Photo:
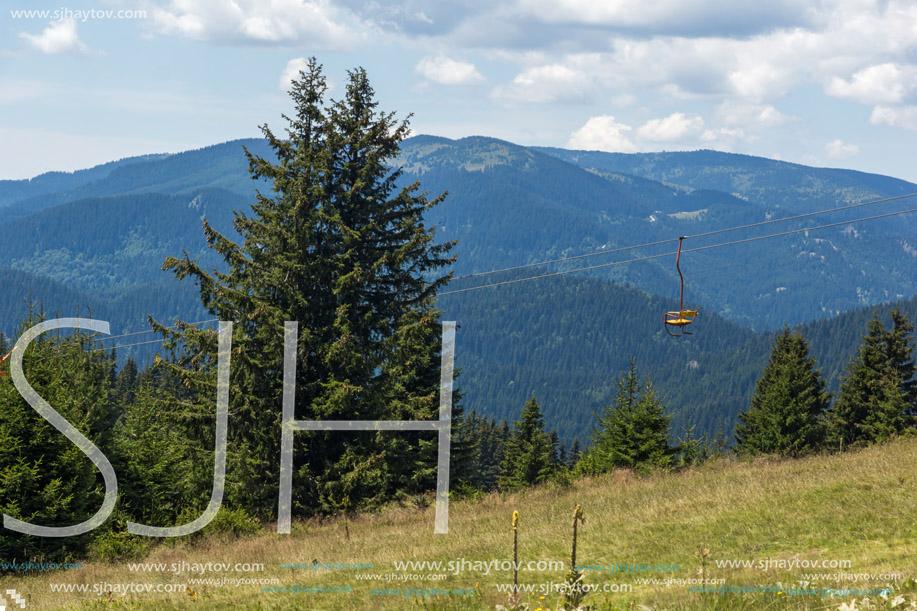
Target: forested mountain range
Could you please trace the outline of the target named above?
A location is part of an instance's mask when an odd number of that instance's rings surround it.
[[[917,225],[909,215],[684,254],[687,303],[702,310],[692,336],[674,340],[662,330],[662,313],[677,306],[678,283],[673,256],[441,297],[445,316],[461,324],[457,356],[465,408],[499,418],[515,418],[525,399],[534,394],[543,406],[549,427],[557,427],[563,439],[587,438],[594,411],[613,398],[614,380],[632,357],[656,382],[676,416],[675,429],[696,424],[699,432],[730,431],[737,411],[744,408],[769,351],[772,329],[813,321],[803,327],[833,389],[875,305],[917,295]],[[872,199],[917,192],[917,185],[893,178],[843,170],[819,169],[760,158],[707,151],[629,155],[528,148],[489,138],[448,139],[419,135],[406,141],[397,163],[404,167],[401,185],[417,182],[433,196],[449,191],[445,201],[428,214],[441,240],[457,239],[455,275],[459,276],[724,229]],[[223,232],[231,233],[232,210],[246,210],[259,184],[248,177],[242,145],[267,156],[263,141],[246,139],[177,154],[132,158],[74,173],[50,173],[28,181],[0,181],[0,331],[15,333],[29,297],[51,315],[91,314],[111,321],[113,335],[144,329],[146,313],[166,321],[176,315],[195,321],[204,318],[193,285],[176,281],[160,270],[164,257],[183,253],[215,265],[201,234],[202,216]],[[686,249],[915,207],[915,201],[902,201],[685,241]],[[447,291],[673,251],[674,243],[519,271],[453,280]],[[914,319],[917,301],[902,304]],[[121,354],[140,354],[142,347],[122,349]]]

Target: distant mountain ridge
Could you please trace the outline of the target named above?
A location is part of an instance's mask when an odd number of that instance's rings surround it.
[[[507,280],[661,254],[657,259],[441,297],[445,315],[461,324],[459,355],[466,408],[510,419],[533,392],[543,404],[548,420],[567,439],[587,436],[593,411],[611,399],[613,380],[632,355],[657,381],[675,412],[677,426],[697,425],[700,431],[729,430],[737,412],[744,407],[770,346],[770,329],[812,321],[813,351],[823,356],[833,385],[858,341],[862,319],[873,305],[917,296],[917,224],[906,216],[689,253],[682,260],[688,303],[701,309],[694,336],[676,341],[663,334],[662,312],[674,308],[679,286],[674,267],[674,239],[917,190],[917,185],[896,179],[850,171],[812,168],[767,159],[709,151],[628,155],[525,147],[492,138],[416,136],[405,141],[397,164],[403,168],[402,187],[418,180],[431,197],[448,191],[448,197],[427,216],[441,240],[457,239],[457,277],[566,257],[595,256],[505,273],[455,279],[447,290],[470,288]],[[160,270],[164,257],[187,252],[208,266],[220,264],[206,247],[200,229],[202,216],[231,236],[233,211],[248,208],[257,187],[269,194],[269,186],[249,178],[242,146],[261,156],[269,152],[263,140],[238,140],[182,153],[131,158],[73,173],[52,173],[27,181],[0,181],[0,331],[14,333],[29,294],[49,313],[72,315],[89,311],[113,321],[113,334],[143,330],[146,314],[195,320],[210,317],[199,307],[196,287]],[[687,249],[915,206],[906,202],[896,208],[885,205],[686,241]],[[670,243],[612,254],[597,253],[665,239]],[[838,313],[858,308],[856,313],[833,320]],[[141,354],[132,346],[121,354]]]
[[[135,163],[162,158],[165,155],[146,155],[119,160],[72,172],[47,172],[30,179],[12,180],[0,180],[0,207],[8,206],[24,199],[38,197],[52,193],[73,189],[109,175],[115,168]]]
[[[842,202],[880,194],[891,196],[917,192],[917,185],[901,179],[853,170],[830,168],[814,168],[800,164],[747,155],[709,150],[686,152],[640,153],[610,153],[594,151],[582,151],[543,147],[531,147],[536,150],[582,167],[602,172],[618,172],[694,189],[714,190],[736,195],[762,205],[777,206],[790,205],[803,213],[817,205],[827,208]]]
[[[242,146],[248,147],[256,155],[269,155],[269,149],[262,139],[246,139],[232,141],[174,154],[133,157],[69,174],[63,173],[44,174],[30,181],[0,181],[0,224],[29,215],[44,209],[86,198],[154,192],[173,195],[190,193],[194,194],[201,189],[218,188],[247,196],[252,194],[258,184],[249,178]],[[8,200],[3,197],[6,192],[11,193]],[[62,187],[49,191],[51,185]]]

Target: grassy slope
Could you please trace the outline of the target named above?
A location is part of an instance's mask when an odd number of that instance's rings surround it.
[[[511,559],[511,514],[520,510],[519,560],[563,560],[569,556],[570,514],[576,502],[583,505],[587,521],[580,529],[578,562],[585,564],[678,564],[679,573],[638,576],[696,578],[701,565],[698,548],[709,548],[707,577],[722,578],[730,586],[796,584],[804,570],[721,569],[711,566],[714,560],[808,559],[853,561],[846,574],[901,572],[904,579],[917,576],[917,480],[917,440],[905,440],[844,455],[813,457],[795,461],[763,459],[748,463],[723,460],[681,473],[638,478],[625,471],[576,483],[569,489],[546,487],[514,495],[491,495],[478,501],[452,502],[449,535],[433,535],[433,508],[394,508],[380,514],[359,516],[348,523],[349,542],[342,521],[297,526],[291,536],[264,535],[237,541],[206,539],[195,545],[158,545],[145,562],[263,562],[267,567],[263,577],[278,577],[283,585],[353,585],[354,593],[262,593],[259,586],[199,587],[196,601],[186,594],[147,594],[125,599],[139,605],[101,603],[98,596],[50,594],[48,584],[74,581],[78,583],[176,583],[185,581],[168,573],[130,573],[124,563],[93,563],[80,570],[5,579],[2,586],[32,595],[28,609],[72,608],[325,609],[489,609],[506,600],[495,584],[511,582],[510,572],[466,572],[439,582],[409,582],[401,587],[477,588],[480,594],[474,598],[370,596],[370,587],[398,587],[382,582],[356,581],[354,571],[281,571],[280,563],[339,562],[372,562],[376,573],[392,573],[395,560]],[[687,591],[687,586],[635,585],[631,594],[590,594],[586,601],[596,608],[639,608],[640,603],[658,609],[836,609],[851,598],[757,594],[704,595]],[[562,572],[520,572],[520,583],[562,582]],[[558,594],[543,600],[529,594],[526,602],[556,608]],[[614,574],[588,573],[586,583],[614,582]],[[846,582],[821,581],[810,587],[838,587]],[[618,575],[619,582],[633,583],[634,576]],[[224,577],[260,576],[254,574],[224,573]],[[910,602],[917,594],[903,591]]]

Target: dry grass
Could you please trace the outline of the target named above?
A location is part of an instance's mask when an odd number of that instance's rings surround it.
[[[798,584],[804,572],[835,573],[838,569],[717,569],[715,560],[851,560],[844,573],[901,573],[904,579],[917,576],[917,440],[902,440],[888,445],[841,455],[812,457],[794,461],[763,459],[750,462],[723,460],[679,473],[663,473],[640,479],[625,471],[575,482],[571,488],[545,487],[512,495],[491,495],[477,501],[452,502],[449,535],[433,535],[433,508],[395,507],[381,513],[361,515],[348,521],[349,541],[342,520],[297,524],[292,535],[278,536],[267,531],[253,538],[236,540],[205,539],[196,544],[156,545],[144,563],[263,562],[265,573],[208,574],[203,576],[278,578],[283,586],[353,586],[351,593],[263,593],[260,586],[191,586],[197,598],[185,593],[151,593],[124,597],[120,604],[91,593],[61,594],[49,592],[51,583],[186,583],[184,574],[129,572],[126,562],[88,564],[85,569],[4,579],[3,589],[15,589],[30,596],[28,609],[83,608],[130,609],[493,609],[507,600],[495,585],[511,583],[512,572],[464,572],[441,581],[411,581],[402,584],[356,580],[356,573],[392,573],[395,560],[510,560],[512,552],[512,512],[519,510],[519,560],[566,560],[570,552],[570,514],[577,502],[584,507],[586,522],[580,526],[577,555],[579,564],[679,565],[679,572],[635,575],[586,572],[586,584],[633,583],[632,593],[591,593],[585,600],[594,609],[633,609],[641,605],[661,609],[835,609],[852,598],[763,594],[699,594],[682,585],[635,585],[634,578],[697,578],[701,567],[701,547],[710,550],[704,573],[731,586]],[[370,588],[476,588],[476,596],[372,596]],[[373,563],[373,571],[283,570],[280,564],[313,562]],[[566,571],[519,571],[520,584],[563,583]],[[557,609],[561,595],[524,594],[521,600],[531,608]],[[887,601],[872,596],[872,602],[888,606],[900,591],[909,602],[915,595],[893,582],[877,580],[869,586],[893,585],[896,593]],[[813,582],[810,587],[840,587],[854,584],[848,579]]]

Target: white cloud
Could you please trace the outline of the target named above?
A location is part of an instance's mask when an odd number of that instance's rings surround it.
[[[584,103],[591,100],[593,93],[593,82],[588,73],[577,67],[573,67],[560,63],[555,63],[529,68],[518,74],[509,85],[502,85],[495,88],[492,93],[493,98],[509,103],[518,102],[529,102],[548,103],[553,102]]]
[[[302,57],[289,60],[281,74],[278,87],[283,91],[287,91],[290,89],[292,82],[298,78],[301,71],[306,71],[308,64],[307,60]]]
[[[894,127],[898,127],[909,130],[917,131],[917,106],[904,106],[898,107],[876,106],[870,116],[869,122],[874,125],[886,125]]]
[[[701,131],[704,123],[702,118],[698,116],[690,116],[677,112],[665,117],[648,121],[636,131],[641,138],[654,141],[667,142],[681,140],[689,136],[695,135]]]
[[[77,23],[73,18],[60,21],[53,22],[38,35],[34,35],[23,32],[18,35],[33,47],[47,54],[75,53],[84,54],[88,52],[86,45],[80,41],[77,30]]]
[[[858,145],[846,143],[839,139],[837,139],[825,144],[825,152],[827,157],[831,159],[842,159],[857,155],[859,153],[859,149]]]
[[[485,80],[473,63],[457,61],[444,56],[425,57],[415,66],[415,71],[429,81],[444,85],[469,85],[479,83]]]
[[[889,103],[896,103],[902,101],[907,91],[915,86],[914,80],[917,75],[913,69],[901,70],[895,63],[886,63],[872,66],[855,73],[849,81],[835,76],[827,89],[828,94],[836,97],[853,99],[859,102],[868,104]],[[902,82],[906,78],[908,82],[907,88]]]
[[[636,152],[638,148],[628,139],[627,134],[632,128],[626,124],[618,123],[613,116],[609,115],[593,116],[578,130],[571,135],[567,145],[567,148],[585,150],[597,150],[609,152]]]
[[[723,0],[700,0],[690,3],[668,0],[647,3],[631,0],[505,0],[462,20],[451,35],[494,53],[539,53],[544,57],[564,55],[556,64],[581,72],[580,79],[592,82],[591,97],[625,91],[635,95],[644,92],[682,100],[726,96],[769,106],[803,84],[852,94],[862,86],[851,75],[867,66],[892,63],[901,70],[917,56],[917,3],[906,0],[822,0],[816,3],[802,3],[785,0],[756,4]],[[535,97],[517,82],[495,92],[506,98],[561,100],[555,93]],[[487,38],[475,37],[469,23],[487,23]],[[885,97],[868,102],[887,103],[896,89],[878,89]],[[538,67],[531,61],[519,59],[523,72]],[[593,55],[596,61],[573,63],[572,57]],[[904,73],[902,82],[907,91],[910,78]]]
[[[733,0],[696,0],[690,3],[679,0],[658,0],[648,3],[637,0],[519,0],[515,9],[525,15],[530,15],[543,22],[565,24],[576,23],[594,26],[598,25],[629,29],[651,28],[657,31],[696,32],[717,31],[729,23],[732,28],[744,31],[767,30],[778,25],[801,24],[807,20],[807,11],[805,5],[791,0],[775,0],[757,3],[737,2]]]
[[[594,69],[596,76],[615,89],[632,92],[655,91],[676,99],[701,98],[727,95],[758,103],[783,96],[799,82],[808,78],[809,71],[818,69],[801,63],[799,58],[807,55],[805,49],[813,44],[809,34],[795,32],[778,32],[745,40],[720,37],[691,38],[687,37],[657,36],[647,39],[615,38],[612,52],[602,53]]]
[[[775,96],[782,95],[789,89],[792,79],[791,69],[767,62],[755,63],[743,62],[741,66],[729,72],[728,81],[732,89],[740,96],[757,100]]]
[[[172,0],[165,8],[156,8],[152,12],[154,26],[162,33],[179,35],[196,40],[224,43],[255,43],[270,44],[299,43],[308,44],[311,49],[335,50],[350,49],[363,35],[363,26],[353,14],[332,4],[329,0],[197,0]]]
[[[729,99],[720,104],[715,111],[716,121],[729,126],[740,126],[745,129],[763,129],[782,125],[793,118],[782,113],[772,105],[756,104],[738,100]]]
[[[737,128],[727,128],[721,127],[719,128],[704,130],[700,137],[705,147],[726,151],[731,151],[736,142],[747,139],[744,130]]]

